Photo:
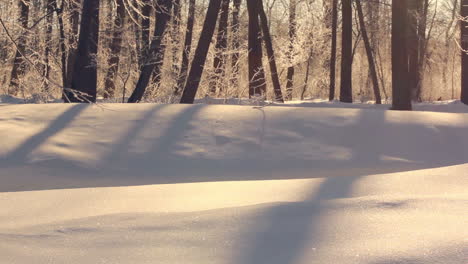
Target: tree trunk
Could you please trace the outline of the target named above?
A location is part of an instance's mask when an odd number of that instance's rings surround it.
[[[180,47],[179,48],[180,38],[180,34],[181,12],[181,1],[179,0],[175,0],[173,4],[173,11],[171,27],[172,26],[171,32],[172,48],[172,72],[173,76],[176,76],[179,72],[178,52]]]
[[[178,78],[176,88],[175,86],[174,95],[178,96],[180,93],[186,80],[189,63],[189,59],[191,51],[192,45],[192,40],[194,23],[195,11],[195,0],[189,0],[188,18],[187,22],[185,38],[184,47],[182,51],[182,61]]]
[[[140,55],[141,57],[140,62],[143,64],[139,66],[142,68],[145,60],[146,60],[145,55],[146,54],[148,54],[148,50],[150,45],[150,20],[151,12],[153,8],[151,2],[151,0],[143,0],[143,6],[141,12],[141,35],[140,42],[141,40],[140,46],[141,50]]]
[[[65,83],[66,83],[65,88],[71,88],[71,84],[74,70],[75,62],[77,54],[77,47],[76,49],[78,35],[80,14],[80,0],[70,0],[68,7],[71,14],[70,15],[69,20],[71,28],[71,31],[69,35],[68,42],[67,68],[67,75]],[[65,92],[63,98],[65,102],[66,100]]]
[[[365,23],[364,18],[361,2],[361,0],[356,0],[356,6],[358,13],[359,22],[363,39],[365,46],[370,72],[371,77],[373,85],[374,94],[376,102],[376,104],[381,104],[381,97],[380,92],[375,63],[374,57],[371,45],[368,36]]]
[[[419,61],[420,52],[419,47],[420,49],[419,41],[420,41],[418,33],[419,24],[418,21],[420,20],[422,8],[422,0],[410,0],[408,3],[408,47],[409,69],[409,89],[411,90],[411,94],[412,100],[416,101],[420,101],[420,98],[418,98],[420,83],[421,79],[420,74],[421,71],[419,67],[420,66]]]
[[[190,71],[187,78],[180,103],[185,104],[193,104],[201,79],[207,55],[214,32],[217,20],[221,5],[221,0],[210,0],[204,23],[198,44],[195,52]]]
[[[29,10],[30,0],[18,0],[18,7],[20,12],[18,22],[24,30],[21,34],[17,42],[18,48],[16,52],[11,73],[10,85],[10,89],[9,93],[13,95],[17,95],[19,91],[20,82],[20,78],[25,74],[26,68],[25,61],[23,55],[25,55],[26,39],[28,25],[29,15]]]
[[[272,82],[273,84],[275,97],[275,101],[283,103],[284,101],[282,94],[280,81],[279,80],[278,74],[275,57],[273,47],[270,31],[268,26],[268,22],[266,14],[264,10],[262,0],[258,0],[260,20],[266,48],[270,69]]]
[[[56,11],[57,18],[57,22],[59,27],[59,45],[61,56],[61,66],[62,88],[65,88],[67,84],[67,56],[65,40],[65,31],[63,18],[64,2],[63,0],[59,9],[55,0],[53,3],[54,4],[54,8]],[[62,97],[64,94],[64,90],[62,90]]]
[[[335,98],[335,94],[336,72],[336,66],[337,44],[337,30],[338,24],[337,26],[338,20],[338,0],[333,0],[332,7],[332,33],[331,46],[330,67],[329,73],[330,75],[329,97],[329,101],[333,101]]]
[[[409,60],[407,50],[407,30],[408,22],[407,24],[408,17],[407,0],[392,0],[392,57],[392,110],[411,110],[411,98],[408,75],[409,73],[408,62]]]
[[[144,57],[147,58],[144,62],[136,87],[128,101],[130,103],[137,103],[141,101],[152,76],[150,75],[159,76],[160,74],[161,68],[163,60],[164,46],[162,43],[167,26],[171,16],[172,0],[159,0],[156,7],[156,22],[154,34],[149,48]]]
[[[248,57],[249,79],[249,96],[250,98],[258,96],[264,97],[266,92],[265,74],[262,63],[262,50],[260,29],[259,22],[259,14],[257,0],[247,0],[247,6],[249,19],[249,23],[248,50],[249,50]]]
[[[240,46],[239,34],[240,28],[240,24],[239,19],[241,0],[233,0],[232,23],[232,46],[233,52],[231,60],[232,70],[231,86],[236,87],[238,86],[238,84],[239,64],[238,64],[240,56],[239,52]]]
[[[125,18],[126,12],[123,0],[117,0],[116,14],[114,19],[113,28],[113,34],[110,46],[110,55],[108,61],[109,68],[106,75],[105,81],[104,94],[104,98],[113,98],[115,94],[115,82],[116,76],[118,72],[120,60],[120,56],[122,45],[123,29],[125,22]]]
[[[296,0],[290,0],[289,9],[289,38],[290,44],[287,56],[290,64],[287,70],[286,94],[286,100],[292,100],[292,95],[294,83],[294,77],[295,69],[293,64],[294,50],[294,43],[296,36]]]
[[[77,53],[77,57],[75,63],[72,77],[71,92],[69,89],[65,92],[68,102],[96,102],[97,82],[97,73],[96,56],[98,51],[99,29],[99,0],[84,0],[83,4]]]
[[[50,49],[52,36],[53,26],[53,17],[54,7],[56,4],[56,0],[47,0],[46,7],[46,12],[47,18],[46,16],[45,38],[44,61],[44,76],[45,80],[44,87],[44,92],[49,93],[49,85],[48,81],[50,76],[50,71],[51,69],[49,59],[51,48]]]
[[[462,75],[461,100],[463,103],[468,105],[468,0],[462,0],[461,5],[461,16],[465,19],[461,23],[461,31],[462,55],[462,67],[461,71]]]
[[[213,65],[214,69],[214,74],[211,79],[210,84],[210,92],[212,95],[216,95],[217,87],[219,87],[220,93],[223,89],[223,85],[218,82],[223,80],[225,76],[225,66],[227,59],[226,53],[227,49],[227,33],[229,9],[230,0],[222,0],[221,8],[219,16],[219,22],[218,27],[217,38],[215,48],[215,56]]]
[[[353,102],[352,86],[352,67],[353,53],[352,30],[352,0],[342,0],[342,49],[341,72],[340,101],[342,102],[351,103]]]

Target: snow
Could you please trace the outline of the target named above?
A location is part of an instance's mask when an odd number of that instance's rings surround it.
[[[457,102],[417,105],[414,112],[389,111],[369,104],[346,105],[314,101],[296,102],[284,107],[270,105],[263,107],[233,105],[199,104],[195,105],[129,104],[68,105],[62,104],[0,104],[0,259],[0,263],[215,263],[249,264],[364,263],[368,264],[411,263],[468,263],[468,107]]]

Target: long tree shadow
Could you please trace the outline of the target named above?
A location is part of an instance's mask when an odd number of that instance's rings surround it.
[[[302,120],[303,116],[293,114],[301,109],[262,109],[261,114],[255,109],[242,109],[242,111],[254,111],[262,115],[247,115],[249,119],[230,123],[221,119],[225,124],[221,125],[230,133],[224,134],[206,128],[214,121],[213,116],[206,119],[198,114],[207,105],[175,106],[155,106],[149,110],[136,112],[142,116],[129,126],[117,120],[102,120],[102,129],[96,130],[97,136],[86,138],[83,144],[92,145],[99,139],[123,131],[122,136],[110,142],[104,150],[105,156],[96,162],[96,167],[83,167],[76,161],[57,155],[57,159],[49,162],[41,161],[25,164],[25,157],[49,137],[57,133],[67,125],[65,120],[77,115],[86,106],[75,106],[54,121],[47,129],[31,138],[8,155],[12,165],[17,166],[16,175],[34,173],[39,180],[43,176],[56,175],[61,181],[36,182],[32,184],[1,184],[0,191],[17,191],[70,188],[103,187],[219,181],[236,181],[309,178],[324,177],[369,175],[439,167],[467,163],[467,141],[458,142],[452,138],[462,138],[462,128],[434,124],[433,128],[420,124],[402,124],[386,121],[387,110],[346,110],[352,113],[348,122],[342,112],[333,112],[322,117],[318,109],[310,111],[318,117]],[[223,148],[236,151],[231,155],[216,157],[209,152]],[[335,149],[351,151],[352,157],[335,158]],[[128,149],[134,140],[139,140],[139,151],[131,153]],[[4,158],[0,165],[7,166]],[[0,175],[10,174],[4,170]],[[165,109],[163,114],[155,114]],[[238,124],[240,128],[231,128]],[[198,154],[196,148],[202,149]],[[149,136],[142,137],[142,133]]]
[[[101,163],[105,166],[105,164],[111,163],[118,163],[125,155],[130,145],[139,135],[150,123],[152,119],[156,114],[158,112],[164,109],[167,105],[158,104],[154,106],[150,109],[139,119],[134,121],[134,123],[124,135],[117,140],[115,144],[113,144],[111,149],[106,156],[102,159]]]
[[[79,114],[85,110],[89,106],[86,104],[77,104],[72,106],[61,114],[42,131],[29,138],[20,145],[14,150],[10,152],[7,156],[0,160],[0,166],[11,166],[15,164],[21,164],[25,162],[28,155],[36,149],[48,139],[57,134],[68,126]]]
[[[263,263],[276,264],[294,264],[300,258],[307,249],[307,245],[313,244],[315,249],[321,246],[322,230],[327,220],[325,215],[327,209],[323,202],[330,200],[350,197],[352,194],[352,185],[364,175],[354,175],[351,171],[349,175],[340,177],[328,177],[322,182],[317,190],[311,191],[306,199],[302,202],[283,203],[272,207],[255,223],[246,229],[247,238],[246,243],[246,251],[240,253],[234,261],[235,263],[252,264]],[[353,152],[352,161],[367,160],[377,160],[380,155],[379,148],[375,148],[373,152]],[[375,119],[381,123],[385,122],[384,112],[377,112],[381,114]],[[366,118],[365,114],[358,117],[362,120]],[[354,126],[359,126],[363,123],[358,121]],[[370,144],[378,143],[370,140]]]

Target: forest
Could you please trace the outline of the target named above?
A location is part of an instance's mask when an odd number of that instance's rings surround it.
[[[61,99],[65,102],[130,102],[193,103],[196,98],[250,98],[254,100],[279,102],[319,98],[351,103],[358,102],[392,103],[395,110],[411,110],[411,102],[460,100],[468,104],[467,6],[460,0],[262,0],[197,0],[60,0],[3,0],[0,5],[0,93],[35,102],[48,102]]]
[[[468,0],[0,0],[0,264],[105,264],[462,264],[468,261]]]

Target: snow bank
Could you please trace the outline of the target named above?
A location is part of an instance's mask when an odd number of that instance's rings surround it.
[[[468,141],[466,137],[468,114],[421,112],[404,113],[377,109],[340,109],[324,107],[264,107],[213,105],[200,104],[191,106],[146,104],[130,105],[109,104],[95,105],[0,105],[0,207],[0,263],[292,263],[465,263],[468,259],[468,236],[466,212],[468,208]]]

